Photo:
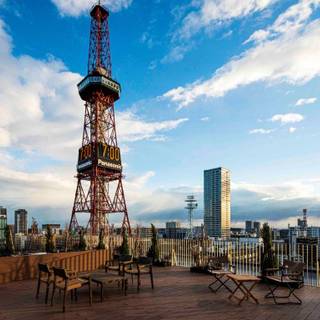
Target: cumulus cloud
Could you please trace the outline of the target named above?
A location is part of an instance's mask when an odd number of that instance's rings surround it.
[[[83,121],[84,107],[77,91],[76,85],[82,77],[79,73],[70,72],[60,60],[50,57],[45,60],[38,60],[26,55],[17,57],[12,54],[12,40],[6,31],[4,23],[0,19],[0,74],[6,74],[5,78],[0,79],[0,203],[11,208],[26,207],[44,214],[55,210],[55,219],[69,217],[76,185],[74,177],[77,150],[81,142]],[[164,140],[168,131],[173,130],[186,121],[186,118],[160,121],[148,121],[134,111],[124,111],[116,113],[119,141],[127,143],[140,140]],[[130,178],[125,182],[129,199],[136,199],[135,194],[140,192],[141,205],[145,200],[150,209],[151,204],[149,189],[145,185],[152,175],[149,171],[140,177]],[[139,206],[138,200],[133,200],[137,203],[136,213]],[[131,146],[124,146],[127,151]],[[144,200],[145,195],[148,199]],[[155,202],[155,194],[153,200]]]
[[[60,14],[65,15],[72,16],[76,17],[89,12],[90,8],[94,5],[97,4],[97,0],[51,0],[54,5],[58,8]],[[128,8],[132,2],[132,0],[101,0],[101,4],[105,6],[112,11],[117,11]]]
[[[234,58],[223,66],[213,73],[212,77],[207,80],[198,80],[192,83],[172,89],[165,93],[164,97],[179,104],[181,108],[190,104],[200,97],[222,97],[230,91],[238,88],[244,86],[259,82],[263,82],[268,84],[287,83],[291,85],[301,85],[309,81],[320,74],[320,62],[318,58],[320,50],[320,44],[318,40],[320,35],[320,19],[309,20],[311,14],[318,5],[319,1],[305,0],[300,2],[303,6],[296,7],[292,6],[287,9],[283,14],[281,14],[268,32],[275,30],[272,35],[244,52],[239,56]]]
[[[253,129],[248,132],[251,134],[262,134],[264,135],[269,134],[275,131],[274,129],[270,129],[256,128],[258,129]]]
[[[273,122],[280,122],[281,124],[296,123],[303,121],[304,117],[300,114],[294,113],[289,113],[285,114],[277,114],[273,116],[270,120]]]
[[[310,104],[314,104],[317,100],[317,98],[315,97],[311,97],[313,98],[302,98],[297,100],[295,105],[297,106],[301,106]]]
[[[294,133],[297,129],[298,128],[292,127],[289,128],[289,133]]]

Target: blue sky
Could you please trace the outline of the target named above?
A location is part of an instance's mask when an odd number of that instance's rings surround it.
[[[146,224],[152,221],[160,224],[169,219],[178,219],[184,222],[187,216],[183,209],[185,196],[192,192],[198,197],[200,205],[196,217],[200,224],[202,216],[202,197],[203,170],[222,165],[232,171],[232,225],[240,225],[244,219],[269,220],[275,226],[285,226],[288,222],[293,223],[304,207],[310,210],[310,224],[320,225],[320,182],[319,121],[320,27],[319,12],[320,0],[259,0],[247,1],[225,0],[114,0],[104,2],[111,10],[110,23],[113,75],[122,84],[122,98],[116,104],[119,139],[125,164],[126,192],[130,218],[133,222]],[[77,150],[80,146],[84,107],[78,95],[76,85],[86,73],[88,50],[90,0],[72,0],[32,1],[0,0],[0,120],[0,204],[9,208],[9,213],[23,206],[42,223],[50,221],[64,223],[69,220],[76,183],[74,178]]]

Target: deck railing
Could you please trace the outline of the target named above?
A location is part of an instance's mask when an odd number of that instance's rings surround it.
[[[217,240],[197,240],[163,239],[158,239],[160,258],[175,258],[176,265],[186,267],[194,266],[197,262],[201,264],[206,264],[209,257],[214,256],[228,255],[236,272],[244,274],[259,275],[261,271],[261,264],[263,249],[263,243],[249,239],[241,239],[229,241]],[[273,247],[276,257],[278,267],[283,264],[283,261],[287,259],[305,263],[304,276],[305,284],[313,286],[320,286],[319,261],[319,244],[311,244],[299,243],[294,245],[290,245],[286,243],[274,242]],[[140,250],[139,254],[147,254],[148,250],[151,245],[151,239],[139,239],[129,238],[129,246],[132,253],[137,256],[136,247]],[[121,245],[121,237],[114,242],[115,245]]]
[[[239,238],[241,239],[223,240],[201,240],[173,239],[158,239],[159,252],[161,259],[167,258],[173,260],[177,266],[190,267],[198,264],[205,265],[210,256],[215,256],[228,255],[237,273],[256,275],[260,274],[263,249],[263,243],[257,239],[247,238]],[[305,269],[304,276],[306,284],[320,287],[319,260],[319,244],[310,244],[300,243],[293,245],[282,242],[273,242],[273,249],[275,253],[278,266],[282,265],[285,259],[299,261],[305,263]],[[146,255],[151,245],[151,238],[141,238],[129,237],[128,239],[130,252],[135,256]],[[73,250],[79,240],[75,238],[67,241],[63,238],[57,237],[57,248],[60,252]],[[111,257],[114,250],[122,244],[122,238],[120,235],[105,238],[105,244]],[[88,248],[94,248],[98,242],[98,238],[87,239]],[[29,245],[30,248],[44,248],[44,239],[38,239],[36,245]],[[67,250],[64,249],[67,245]]]

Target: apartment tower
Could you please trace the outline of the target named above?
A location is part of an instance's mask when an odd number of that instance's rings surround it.
[[[231,211],[230,180],[230,171],[224,168],[220,167],[218,168],[210,169],[204,171],[204,220],[205,232],[209,237],[226,238],[230,237]]]
[[[16,235],[16,233],[21,233],[27,235],[28,231],[28,225],[27,221],[28,221],[27,215],[28,215],[27,211],[24,209],[19,209],[15,211],[15,226],[14,224],[15,231],[14,229]]]

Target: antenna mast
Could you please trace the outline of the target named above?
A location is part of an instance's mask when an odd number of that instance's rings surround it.
[[[186,236],[186,239],[193,239],[193,211],[197,208],[198,204],[196,199],[195,199],[194,195],[188,195],[185,201],[186,203],[186,205],[185,210],[186,208],[188,212],[189,228],[188,232]]]

